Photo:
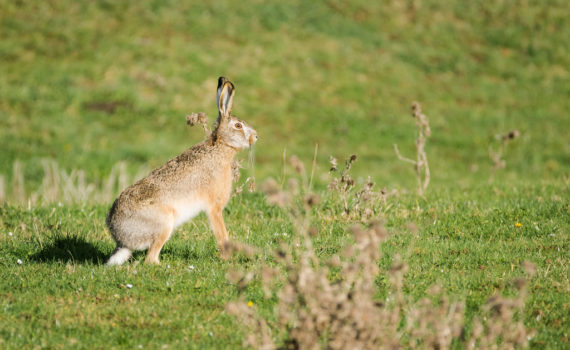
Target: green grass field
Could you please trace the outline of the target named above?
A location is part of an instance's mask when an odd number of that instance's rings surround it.
[[[449,297],[466,302],[468,319],[480,314],[486,299],[497,292],[513,295],[512,279],[524,275],[520,263],[530,260],[538,269],[530,282],[523,316],[526,328],[537,330],[529,345],[534,348],[568,348],[570,289],[568,278],[570,211],[569,177],[570,173],[570,56],[567,49],[570,33],[568,1],[390,1],[378,4],[368,1],[211,2],[140,1],[136,2],[0,1],[0,203],[0,348],[162,348],[239,348],[245,331],[237,320],[225,312],[225,305],[238,297],[238,289],[225,278],[228,269],[257,267],[275,263],[266,257],[220,259],[206,218],[202,215],[180,228],[162,250],[160,267],[143,265],[144,253],[137,254],[127,265],[115,269],[101,266],[115,246],[104,225],[104,217],[121,184],[114,183],[100,200],[83,201],[65,197],[47,199],[46,159],[70,175],[73,169],[84,171],[85,182],[101,190],[116,165],[123,161],[130,179],[140,169],[153,169],[203,138],[202,131],[186,126],[185,114],[205,111],[213,122],[216,115],[215,92],[217,77],[224,74],[237,85],[233,112],[253,126],[260,136],[253,165],[244,151],[241,183],[250,175],[260,183],[269,176],[281,181],[297,176],[282,158],[297,154],[310,172],[315,147],[318,143],[314,183],[321,200],[310,216],[319,233],[314,239],[319,257],[329,257],[354,242],[346,228],[357,220],[343,218],[340,199],[327,190],[330,155],[342,161],[352,153],[359,156],[351,171],[359,187],[368,175],[381,188],[397,193],[371,205],[393,236],[382,245],[381,270],[386,271],[397,253],[409,264],[404,289],[413,300],[423,297],[430,285],[440,284]],[[233,239],[268,251],[295,237],[294,225],[284,210],[267,204],[262,193],[241,193],[230,201],[224,215]],[[425,197],[416,196],[414,167],[397,159],[392,145],[397,143],[404,156],[415,158],[415,127],[409,106],[419,100],[432,128],[426,147],[432,178]],[[521,135],[507,144],[502,155],[506,166],[495,171],[488,151],[500,148],[497,136],[516,129]],[[255,308],[267,316],[276,301],[264,299],[260,284],[253,284],[245,291]],[[378,278],[378,298],[384,297],[387,286]],[[417,225],[417,233],[410,233],[409,223]]]

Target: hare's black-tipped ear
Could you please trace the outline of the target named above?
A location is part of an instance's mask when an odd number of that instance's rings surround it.
[[[219,111],[219,118],[223,118],[230,117],[233,101],[233,97],[235,92],[234,85],[228,80],[224,77],[220,77],[218,80],[217,97],[217,103]]]

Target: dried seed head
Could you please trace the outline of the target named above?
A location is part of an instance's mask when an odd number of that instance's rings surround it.
[[[291,198],[290,194],[282,191],[277,192],[277,193],[267,196],[267,200],[268,204],[272,205],[276,205],[280,207],[284,207],[286,206],[290,203],[292,198]]]
[[[353,154],[354,155],[351,155],[349,159],[346,160],[345,165],[345,169],[346,171],[350,170],[351,167],[353,163],[357,160],[357,156]]]
[[[290,157],[290,163],[298,174],[303,174],[304,172],[304,165],[301,161],[297,156],[294,155]]]
[[[207,118],[205,113],[201,112],[199,113],[193,113],[189,115],[186,116],[186,120],[188,125],[193,126],[197,124],[201,124],[202,125],[207,124]]]
[[[261,191],[268,195],[274,194],[278,192],[279,188],[277,182],[272,178],[267,178],[261,185]]]
[[[242,167],[240,162],[236,160],[235,159],[232,163],[231,167],[232,175],[233,182],[237,183],[239,180],[241,176],[240,170]]]
[[[305,203],[310,207],[312,207],[318,204],[320,201],[319,197],[315,194],[310,194],[306,196],[305,197]]]
[[[208,119],[205,113],[201,112],[199,113],[193,113],[189,115],[186,116],[187,125],[193,126],[197,124],[201,125],[207,137],[210,133],[210,131],[208,125]]]
[[[338,186],[339,181],[338,178],[333,178],[329,184],[328,187],[329,190],[337,190],[339,189]]]
[[[528,261],[524,261],[522,264],[522,268],[526,271],[525,272],[531,276],[534,276],[536,273],[536,266],[532,263]]]
[[[421,106],[419,102],[415,101],[412,104],[412,116],[414,117],[418,117],[421,112]]]
[[[318,233],[318,228],[316,226],[312,226],[310,227],[308,232],[310,236],[316,236]]]
[[[330,171],[333,172],[331,171],[336,171],[337,169],[337,159],[332,156],[331,155],[329,159],[331,166]]]
[[[379,239],[384,239],[389,235],[384,227],[380,222],[380,221],[375,220],[373,221],[372,221],[369,229],[373,236]]]
[[[520,136],[520,132],[517,130],[513,130],[509,132],[504,134],[502,137],[502,138],[504,141],[511,140],[518,138]]]
[[[251,193],[255,192],[256,188],[256,185],[255,180],[253,177],[252,179],[249,183],[249,187],[248,189],[250,193]]]
[[[331,267],[337,267],[341,265],[341,261],[339,256],[337,255],[335,255],[328,260],[328,265]]]
[[[526,280],[523,278],[518,278],[514,280],[514,286],[519,290],[523,289],[526,285]]]
[[[294,178],[290,178],[287,183],[287,187],[288,191],[295,195],[297,195],[299,192],[299,183],[298,179]]]

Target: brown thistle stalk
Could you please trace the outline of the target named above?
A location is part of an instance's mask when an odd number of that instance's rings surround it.
[[[416,139],[416,161],[402,156],[399,151],[397,144],[394,144],[395,153],[400,160],[413,164],[415,168],[418,185],[417,192],[418,190],[418,195],[423,196],[430,182],[430,171],[427,156],[425,149],[427,138],[431,136],[431,131],[427,117],[421,112],[421,105],[417,102],[412,103],[412,115],[415,119],[418,131],[418,135]]]
[[[503,153],[509,143],[520,136],[520,132],[517,130],[513,130],[497,137],[500,141],[497,151],[493,151],[491,144],[489,147],[489,157],[493,163],[489,180],[491,182],[494,180],[495,172],[506,167],[506,162],[503,158]]]

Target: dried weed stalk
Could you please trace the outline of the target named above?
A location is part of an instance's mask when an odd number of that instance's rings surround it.
[[[367,220],[373,217],[376,213],[377,207],[374,205],[380,203],[386,205],[386,199],[391,195],[395,194],[395,190],[390,192],[384,188],[377,192],[372,191],[375,184],[369,176],[359,190],[355,181],[351,176],[350,172],[352,165],[357,159],[357,155],[351,155],[345,162],[344,168],[339,171],[338,160],[332,156],[329,158],[330,168],[329,172],[332,176],[332,180],[328,183],[328,189],[338,194],[343,204],[343,215],[348,218],[363,220]]]
[[[412,107],[412,115],[415,119],[418,132],[416,140],[416,161],[402,156],[399,151],[397,144],[394,144],[395,153],[400,160],[413,164],[415,168],[418,185],[417,189],[418,195],[423,196],[430,182],[430,173],[427,155],[425,151],[425,146],[427,138],[431,136],[431,131],[427,117],[421,112],[421,105],[417,102],[413,102]]]
[[[520,136],[520,132],[517,130],[513,130],[511,131],[496,137],[501,141],[496,151],[493,151],[492,146],[493,145],[489,145],[489,156],[493,164],[491,170],[491,174],[489,180],[491,182],[494,180],[495,172],[506,167],[506,162],[503,158],[503,153],[509,143]]]
[[[274,251],[263,251],[238,243],[229,243],[227,249],[230,254],[241,254],[253,259],[258,255],[272,255],[276,263],[273,267],[256,264],[254,270],[228,272],[227,278],[238,289],[239,299],[227,304],[226,311],[239,318],[244,327],[245,337],[243,345],[257,349],[397,349],[403,348],[448,349],[457,345],[464,347],[473,346],[483,349],[509,348],[513,345],[526,346],[529,335],[519,318],[525,295],[524,283],[517,281],[521,293],[515,299],[491,298],[486,307],[486,322],[476,320],[478,327],[470,335],[466,332],[464,303],[449,300],[440,287],[432,287],[424,298],[416,302],[404,292],[404,281],[407,265],[397,255],[390,269],[381,271],[377,263],[381,256],[380,245],[389,235],[380,223],[359,224],[349,228],[355,243],[347,246],[341,254],[324,260],[320,259],[313,247],[312,236],[318,233],[306,223],[310,222],[311,207],[318,203],[312,196],[291,185],[292,192],[283,192],[275,180],[269,180],[262,185],[269,202],[281,205],[290,215],[303,217],[293,218],[297,234],[289,245],[284,244]],[[258,305],[245,297],[249,284],[257,281],[261,283],[265,299],[277,301],[272,313],[266,320],[258,311]],[[376,279],[380,273],[388,279],[388,297],[382,300],[378,298]],[[296,171],[302,174],[304,167],[293,158]],[[304,209],[294,209],[301,202]]]
[[[350,170],[353,163],[357,160],[357,156],[353,154],[345,162],[344,169],[341,170],[338,177],[334,177],[329,184],[329,189],[333,190],[338,192],[343,202],[344,214],[348,215],[350,214],[349,201],[349,195],[354,190],[355,182],[350,175]],[[337,161],[334,157],[330,156],[330,165],[331,163],[330,174],[338,172],[338,168]]]
[[[204,131],[206,139],[210,136],[211,132],[211,131],[208,124],[208,118],[204,112],[199,112],[201,113],[193,113],[189,115],[186,116],[187,125],[193,126],[199,124],[201,125]]]

